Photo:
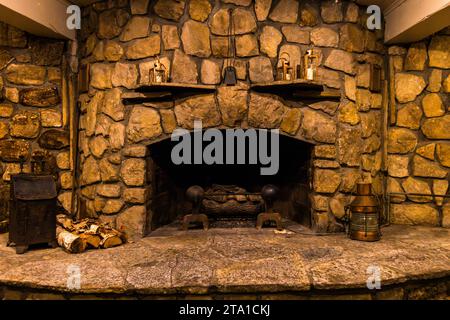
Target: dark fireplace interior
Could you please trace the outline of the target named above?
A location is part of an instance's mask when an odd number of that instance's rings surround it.
[[[146,206],[151,214],[148,230],[154,230],[177,220],[184,215],[191,212],[191,205],[185,196],[186,190],[193,185],[201,186],[205,191],[205,197],[203,201],[202,210],[212,220],[226,220],[231,221],[254,220],[264,207],[260,193],[263,185],[272,184],[278,187],[280,191],[273,209],[284,217],[309,227],[311,223],[311,218],[309,198],[310,188],[312,144],[286,136],[279,135],[279,169],[277,174],[264,176],[260,174],[261,165],[228,165],[185,164],[177,165],[173,164],[171,157],[172,148],[178,143],[167,139],[149,146],[148,167],[148,180],[151,187],[152,199]],[[248,158],[248,141],[246,141],[246,153]],[[192,142],[194,133],[190,133]],[[203,142],[204,146],[210,142]]]

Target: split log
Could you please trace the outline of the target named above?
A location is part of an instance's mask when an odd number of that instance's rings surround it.
[[[57,216],[57,221],[58,225],[59,225],[65,229],[69,231],[73,231],[74,230],[73,225],[73,220],[69,218],[62,214],[61,214]]]
[[[124,234],[121,232],[111,228],[109,226],[105,226],[100,228],[99,227],[100,235],[102,238],[101,246],[106,249],[120,245],[124,242],[125,242],[123,238]]]
[[[81,239],[85,241],[87,244],[87,245],[96,249],[98,249],[102,240],[100,236],[93,234],[89,234],[86,233],[79,235]]]
[[[123,230],[118,230],[114,229],[109,226],[108,226],[102,225],[104,226],[100,226],[99,229],[98,234],[103,238],[109,237],[109,236],[113,235],[119,237],[122,241],[122,243],[124,243],[128,242],[128,237],[125,231]]]
[[[101,242],[101,246],[106,249],[121,245],[122,244],[122,240],[118,235],[112,234],[108,234],[104,236]]]
[[[93,235],[95,234],[99,234],[100,232],[100,226],[95,224],[91,224],[88,231],[84,232],[87,234],[91,234]]]
[[[89,230],[89,221],[87,219],[80,221],[80,222],[73,225],[73,226],[77,233],[83,233]]]
[[[80,253],[85,251],[86,249],[87,243],[79,236],[67,231],[60,227],[57,227],[57,236],[58,244],[67,251],[71,253]]]

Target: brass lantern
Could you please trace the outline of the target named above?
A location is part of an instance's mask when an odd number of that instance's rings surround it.
[[[283,52],[280,56],[277,66],[277,71],[276,76],[277,74],[277,80],[281,80],[290,81],[294,79],[294,75],[293,72],[294,68],[291,65],[290,58],[289,54],[287,52]]]
[[[167,74],[166,67],[160,61],[159,56],[156,61],[154,63],[154,67],[150,69],[149,76],[149,82],[152,83],[163,83],[167,82]]]
[[[368,183],[357,183],[357,192],[355,198],[349,207],[351,212],[349,232],[350,238],[354,240],[367,241],[376,241],[380,240],[381,235],[379,223],[379,213],[380,207],[377,198],[373,195],[371,190],[372,184]]]

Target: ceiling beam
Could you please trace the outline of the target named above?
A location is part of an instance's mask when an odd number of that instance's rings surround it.
[[[389,44],[400,43],[407,43],[419,41],[441,30],[449,25],[450,7],[450,0],[399,0],[391,2],[393,3],[384,10],[385,28],[385,42]]]
[[[29,33],[44,37],[76,40],[76,30],[69,30],[66,25],[66,20],[68,16],[66,11],[70,3],[64,0],[0,0],[0,21],[4,22]]]

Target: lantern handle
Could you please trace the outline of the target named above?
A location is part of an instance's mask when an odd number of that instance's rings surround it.
[[[290,62],[290,55],[286,52],[282,52],[280,55],[279,60],[280,60],[284,59],[285,61]],[[288,57],[288,59],[283,58],[283,55],[287,55]]]
[[[159,54],[158,56],[157,54],[156,59],[159,64],[159,65],[163,67],[166,72],[167,68],[162,62],[161,62]]]

